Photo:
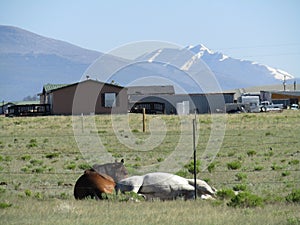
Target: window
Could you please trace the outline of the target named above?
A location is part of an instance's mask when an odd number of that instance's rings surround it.
[[[116,93],[104,93],[103,96],[104,97],[103,101],[104,105],[102,106],[107,107],[116,107]]]

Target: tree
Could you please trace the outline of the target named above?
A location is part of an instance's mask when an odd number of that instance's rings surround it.
[[[28,96],[23,98],[23,101],[37,101],[38,99],[39,98],[35,95],[31,96],[30,95]]]

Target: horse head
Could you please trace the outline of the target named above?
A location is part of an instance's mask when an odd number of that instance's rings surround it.
[[[118,181],[127,177],[128,177],[128,172],[124,165],[124,161],[123,159],[119,162],[109,163],[100,165],[98,164],[94,164],[92,167],[96,172],[109,175],[110,176],[114,179],[115,182],[119,182]]]

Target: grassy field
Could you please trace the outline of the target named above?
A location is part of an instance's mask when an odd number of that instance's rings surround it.
[[[1,224],[154,224],[300,224],[299,203],[288,203],[285,197],[300,188],[300,111],[285,111],[281,113],[240,114],[228,115],[220,120],[209,115],[197,115],[197,136],[199,137],[197,147],[197,156],[200,163],[198,178],[206,180],[209,184],[226,193],[230,190],[244,190],[261,198],[264,206],[251,208],[245,207],[231,207],[226,204],[232,200],[228,198],[212,201],[205,201],[141,202],[122,202],[115,198],[100,202],[89,200],[76,202],[73,197],[73,186],[83,170],[95,162],[101,162],[106,159],[95,142],[95,138],[101,140],[102,146],[112,157],[118,159],[124,158],[130,175],[139,174],[146,166],[158,165],[154,170],[172,154],[177,146],[187,146],[185,154],[192,156],[191,148],[192,122],[193,116],[182,117],[161,115],[157,116],[147,115],[147,132],[142,133],[141,115],[132,114],[115,117],[113,121],[109,115],[96,115],[90,125],[90,117],[80,117],[74,122],[70,116],[60,116],[25,118],[0,118],[0,210]],[[210,155],[205,153],[209,138],[213,148],[215,143],[221,142],[220,149],[214,149],[217,157],[206,167],[201,167]],[[188,161],[184,164],[179,160],[180,169],[175,172],[186,177],[192,177]],[[148,140],[154,143],[154,149],[143,149]],[[221,131],[212,136],[213,131],[223,130],[225,124],[224,138]],[[113,125],[115,124],[127,124],[129,120],[129,127]],[[128,140],[128,146],[119,139]],[[78,143],[79,139],[87,142]],[[156,147],[155,140],[159,140]]]

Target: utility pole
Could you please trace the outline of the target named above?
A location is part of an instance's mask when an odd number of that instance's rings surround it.
[[[286,75],[284,75],[284,79],[283,84],[284,91],[286,91]]]

